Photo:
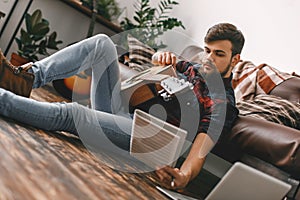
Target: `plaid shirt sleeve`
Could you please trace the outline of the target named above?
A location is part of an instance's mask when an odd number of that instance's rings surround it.
[[[184,61],[179,61],[176,65],[176,70],[181,73],[183,73],[187,71],[189,67],[193,66],[193,63]]]

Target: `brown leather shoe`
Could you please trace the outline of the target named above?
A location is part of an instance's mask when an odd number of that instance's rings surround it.
[[[32,62],[19,67],[13,66],[5,57],[0,48],[0,87],[10,91],[18,95],[29,97],[31,92],[34,79],[34,74],[30,73],[26,71],[32,66]]]

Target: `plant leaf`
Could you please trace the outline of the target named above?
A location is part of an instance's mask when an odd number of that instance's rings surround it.
[[[25,15],[25,22],[26,28],[29,34],[30,33],[32,32],[32,28],[31,15],[30,16],[27,12]]]
[[[42,22],[37,24],[33,27],[32,32],[32,34],[37,35],[41,35],[46,36],[46,35],[50,30],[49,26],[47,25],[49,24],[42,23]]]
[[[36,24],[37,24],[41,22],[42,18],[42,13],[40,9],[36,9],[38,10],[35,10],[33,14],[31,16],[31,22],[33,28]]]

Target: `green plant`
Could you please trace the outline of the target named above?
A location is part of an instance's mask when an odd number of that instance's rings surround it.
[[[14,38],[18,46],[18,54],[23,57],[30,61],[35,61],[39,60],[38,55],[49,55],[48,49],[58,50],[57,45],[62,43],[62,41],[56,41],[57,34],[55,31],[50,34],[48,33],[50,32],[49,23],[46,19],[42,18],[42,14],[41,10],[37,9],[31,15],[27,13],[25,14],[25,18],[26,30],[21,27],[21,34],[19,38]]]
[[[98,14],[111,21],[117,19],[121,13],[121,11],[117,2],[114,1],[116,0],[97,0],[97,8],[96,10]],[[81,0],[82,4],[92,10],[96,7],[94,6],[93,5],[93,0]]]
[[[121,27],[125,30],[134,30],[131,34],[148,45],[157,49],[166,47],[161,41],[158,45],[156,40],[159,36],[163,35],[166,31],[171,30],[176,27],[180,27],[185,29],[182,22],[176,18],[168,17],[170,13],[174,6],[179,4],[178,2],[170,0],[161,0],[158,5],[158,8],[154,8],[150,6],[150,0],[137,0],[134,6],[135,10],[135,14],[133,17],[134,23],[126,17],[120,23]]]

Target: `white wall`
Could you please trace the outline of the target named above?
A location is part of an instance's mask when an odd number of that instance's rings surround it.
[[[298,49],[300,46],[300,0],[214,0],[177,0],[181,4],[175,8],[171,14],[182,20],[187,30],[178,29],[167,34],[169,48],[174,51],[180,53],[183,48],[190,44],[197,44],[203,46],[203,38],[208,28],[213,25],[219,22],[231,22],[240,28],[245,35],[246,41],[244,49],[242,53],[242,59],[252,61],[256,64],[267,63],[277,68],[287,72],[291,72],[295,71],[300,74],[300,60],[298,57]],[[31,11],[37,8],[41,8],[45,17],[50,21],[50,26],[58,32],[59,38],[63,40],[65,45],[85,37],[89,21],[87,17],[58,0],[35,0],[30,10]],[[137,0],[118,0],[120,7],[127,7],[122,16],[127,15],[132,17],[133,8],[132,4]],[[98,25],[95,32],[113,34],[107,29]],[[151,0],[151,5],[157,5],[158,0]],[[15,43],[11,50],[16,49]],[[2,42],[4,38],[1,38],[0,47]]]
[[[174,34],[172,41],[168,42],[170,48],[177,51],[178,47],[194,42],[203,45],[203,38],[208,28],[213,25],[220,22],[229,22],[235,24],[244,33],[246,40],[245,46],[242,55],[242,59],[252,61],[256,64],[267,63],[277,68],[287,72],[291,72],[295,71],[300,73],[300,61],[298,53],[300,45],[300,0],[207,0],[177,0],[181,4],[175,8],[172,14],[182,20],[187,30],[176,29],[176,31],[184,33],[184,35]],[[131,5],[136,0],[118,0],[121,6]],[[127,13],[129,17],[132,12],[133,6],[127,6]],[[158,0],[152,0],[151,2],[154,6]]]

